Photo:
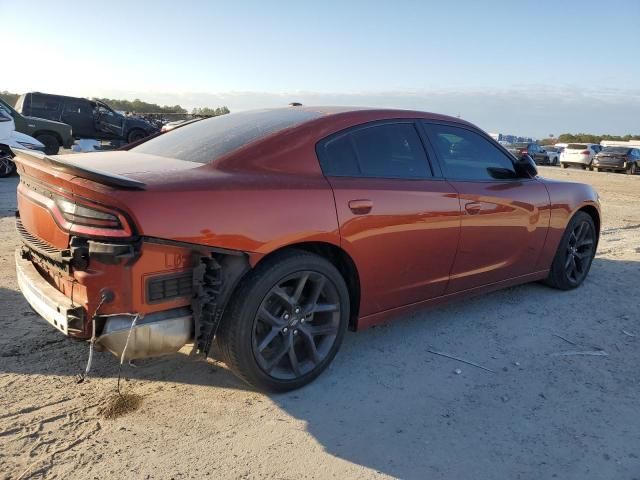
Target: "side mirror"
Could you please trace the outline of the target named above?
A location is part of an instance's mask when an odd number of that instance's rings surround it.
[[[537,176],[538,172],[537,167],[533,159],[527,154],[522,154],[518,159],[516,163],[516,167],[519,175],[524,178],[533,178]]]

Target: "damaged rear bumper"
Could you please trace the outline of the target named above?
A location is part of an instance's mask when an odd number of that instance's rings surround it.
[[[96,316],[95,321],[105,324],[96,340],[96,347],[109,351],[120,358],[126,346],[125,360],[165,355],[175,352],[193,340],[194,321],[190,308],[177,308],[138,316],[135,327],[131,328],[135,315],[128,314],[124,315]],[[62,333],[68,336],[75,325],[84,323],[84,308],[74,302],[47,282],[30,260],[23,258],[22,251],[19,247],[15,253],[16,270],[19,288],[30,306],[43,318]]]
[[[46,281],[34,266],[32,262],[22,257],[22,252],[20,248],[15,251],[16,270],[18,285],[25,298],[31,306],[39,315],[65,335],[69,335],[69,328],[80,322],[81,325],[84,320],[84,310],[81,306],[75,305],[72,300],[60,292]]]

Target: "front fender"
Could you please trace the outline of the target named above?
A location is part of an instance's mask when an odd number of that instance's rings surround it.
[[[601,209],[598,192],[591,186],[586,184],[554,180],[544,178],[540,179],[546,187],[550,197],[550,223],[542,254],[537,265],[540,270],[544,270],[550,268],[561,239],[571,218],[580,210],[584,210],[593,216],[599,233],[599,228],[601,224]]]

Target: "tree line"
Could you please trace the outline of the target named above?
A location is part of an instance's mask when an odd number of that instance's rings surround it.
[[[541,140],[540,144],[549,145],[559,143],[589,143],[598,144],[603,140],[621,141],[640,140],[640,135],[635,135],[629,134],[622,136],[605,134],[601,135],[582,133],[575,134],[567,133],[563,133],[556,138],[552,137]]]
[[[133,101],[121,99],[114,99],[93,97],[92,99],[107,104],[115,110],[128,112],[132,112],[144,114],[153,113],[176,114],[188,114],[188,110],[179,105],[169,106],[165,105],[163,106],[153,103],[146,102],[139,99],[134,99]],[[227,106],[217,107],[218,108],[205,107],[193,108],[190,114],[208,116],[216,116],[231,113]],[[1,91],[0,96],[4,101],[10,105],[15,105],[20,95],[6,91]]]

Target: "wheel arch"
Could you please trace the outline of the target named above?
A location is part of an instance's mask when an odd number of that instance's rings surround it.
[[[592,219],[596,228],[597,235],[596,236],[596,248],[599,240],[601,225],[601,221],[600,214],[598,210],[595,206],[591,205],[585,205],[580,208],[575,212],[584,212],[588,214]]]
[[[62,138],[60,134],[54,131],[45,129],[42,129],[35,131],[31,136],[37,139],[38,135],[51,135],[55,137],[58,141],[60,146],[62,147],[63,146],[63,142]]]

